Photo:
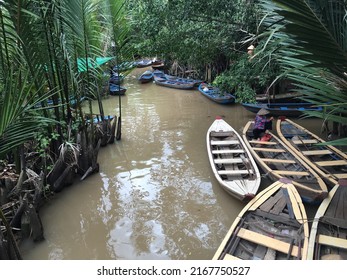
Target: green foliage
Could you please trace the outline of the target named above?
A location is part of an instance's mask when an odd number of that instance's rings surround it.
[[[252,58],[247,54],[236,56],[229,70],[216,77],[214,84],[223,90],[228,91],[233,91],[235,96],[237,97],[237,102],[244,103],[255,103],[255,98],[257,93],[264,93],[272,83],[279,71],[276,61],[271,61],[269,64],[267,60],[265,60],[269,55],[266,53],[262,53],[254,56]],[[261,48],[261,43],[257,48]]]
[[[178,61],[180,64],[193,66],[196,69],[205,69],[207,64],[211,65],[215,72],[220,72],[228,67],[228,58],[236,52],[245,48],[243,44],[239,42],[245,38],[255,34],[257,31],[257,26],[260,20],[257,16],[258,7],[256,1],[236,0],[238,1],[218,0],[209,1],[205,0],[170,1],[154,0],[149,1],[133,0],[127,4],[131,11],[130,15],[133,30],[136,34],[132,41],[136,44],[138,52],[141,56],[159,56],[164,59],[170,61]]]
[[[313,112],[308,114],[313,116],[339,123],[343,125],[347,123],[347,40],[347,5],[345,0],[326,1],[282,0],[264,1],[263,2],[264,9],[268,16],[264,21],[264,31],[263,36],[268,36],[268,44],[270,48],[275,44],[279,46],[276,54],[283,70],[283,75],[294,81],[299,89],[305,96],[304,100],[319,105],[325,105],[325,111],[321,113]],[[347,138],[334,142],[334,145],[347,145]]]

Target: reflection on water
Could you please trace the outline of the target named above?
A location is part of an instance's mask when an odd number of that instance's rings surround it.
[[[136,78],[144,69],[136,69],[127,79],[125,84],[128,88],[126,95],[121,97],[122,109],[122,140],[101,149],[99,154],[100,172],[89,177],[85,180],[65,189],[43,208],[40,213],[45,231],[45,240],[37,244],[25,243],[21,248],[25,259],[171,259],[175,260],[196,259],[211,259],[234,219],[245,204],[228,195],[219,185],[214,177],[208,162],[205,139],[207,130],[217,115],[221,116],[240,132],[244,124],[255,116],[238,105],[221,105],[214,103],[203,96],[196,90],[185,91],[170,89],[152,84],[139,84]],[[104,103],[105,114],[118,115],[119,96],[110,96]],[[305,120],[312,126],[319,130],[320,120]],[[263,179],[262,186],[268,185],[269,181]],[[97,112],[96,102],[93,109]]]

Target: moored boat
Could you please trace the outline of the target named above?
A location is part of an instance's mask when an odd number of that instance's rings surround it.
[[[123,83],[124,79],[124,75],[117,72],[118,73],[113,73],[109,80],[109,83],[112,84],[119,85]]]
[[[330,145],[317,145],[322,144],[326,142],[316,135],[290,119],[279,118],[276,125],[276,129],[277,133],[283,142],[290,148],[300,157],[304,160],[324,179],[328,186],[332,187],[336,185],[339,179],[347,179],[347,154],[335,147]]]
[[[245,200],[249,200],[255,196],[258,190],[261,181],[260,174],[257,165],[248,149],[244,143],[240,135],[225,121],[219,117],[217,117],[208,129],[206,137],[207,151],[211,167],[216,178],[222,187],[231,195],[243,201]]]
[[[327,196],[328,192],[327,186],[318,174],[304,160],[299,157],[286,145],[276,136],[270,132],[267,133],[267,141],[255,140],[252,136],[254,121],[249,121],[245,126],[243,130],[243,140],[250,150],[256,161],[263,171],[271,180],[276,181],[284,177],[290,179],[295,187],[296,187],[304,202],[312,204],[318,204]]]
[[[341,179],[333,189],[329,192],[328,196],[320,205],[315,215],[312,225],[309,240],[308,251],[308,255],[307,259],[312,260],[347,260],[347,184],[347,180]]]
[[[211,100],[220,104],[230,104],[235,103],[235,96],[230,93],[223,92],[216,87],[209,85],[205,83],[201,83],[198,88],[198,89],[203,95]]]
[[[305,208],[297,191],[293,184],[288,179],[282,178],[269,186],[255,196],[241,211],[236,218],[213,257],[213,260],[305,260],[307,256],[309,230]]]
[[[152,71],[148,70],[147,70],[141,74],[138,79],[140,83],[147,83],[153,80],[153,76],[154,76]]]
[[[153,62],[152,59],[143,59],[138,61],[137,61],[133,64],[135,64],[137,68],[143,68],[151,66]]]
[[[120,84],[114,84],[110,83],[109,86],[109,94],[112,95],[125,95],[125,94],[127,90],[127,88],[119,85]]]
[[[195,81],[188,81],[175,79],[167,75],[163,72],[159,70],[155,70],[154,72],[153,70],[154,80],[157,85],[158,85],[172,88],[186,90],[193,89],[195,85]]]
[[[319,106],[314,106],[313,104],[309,103],[242,103],[242,106],[249,111],[256,114],[259,110],[263,108],[269,111],[272,116],[298,117],[310,111],[319,111],[319,112],[323,110],[323,107]]]

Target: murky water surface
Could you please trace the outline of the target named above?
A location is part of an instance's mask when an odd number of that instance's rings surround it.
[[[156,259],[186,260],[191,259],[211,259],[234,219],[245,204],[230,196],[223,190],[215,179],[209,164],[206,149],[206,132],[217,115],[221,116],[240,133],[244,124],[255,116],[239,105],[220,105],[212,102],[195,90],[185,91],[166,88],[153,84],[139,84],[136,78],[146,69],[136,69],[126,78],[125,85],[128,89],[126,95],[121,97],[122,111],[122,139],[101,149],[98,158],[101,173],[92,175],[85,180],[66,188],[42,208],[40,212],[44,228],[45,241],[35,244],[27,242],[21,248],[24,259],[82,259],[115,259],[119,260]],[[119,115],[119,96],[110,96],[104,103],[105,114]],[[318,120],[305,120],[299,122],[319,132],[321,122]],[[262,187],[268,186],[269,180],[263,179]],[[95,112],[99,111],[94,103]]]

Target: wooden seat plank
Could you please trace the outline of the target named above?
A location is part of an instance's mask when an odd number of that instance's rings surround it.
[[[229,154],[244,153],[245,151],[241,149],[236,149],[234,150],[212,150],[212,154]]]
[[[211,140],[211,145],[228,145],[239,144],[241,143],[237,140],[227,140],[223,141]]]
[[[265,162],[270,163],[282,163],[293,164],[297,162],[293,160],[291,160],[277,159],[269,158],[265,158],[261,159]]]
[[[242,228],[238,232],[237,236],[241,238],[264,246],[286,254],[288,253],[290,248],[290,244],[270,237],[261,234]],[[295,257],[298,256],[299,248],[298,246],[294,245],[293,244],[291,251],[291,255]]]
[[[282,170],[277,170],[273,171],[273,172],[280,175],[290,175],[307,176],[311,174],[305,171],[298,171]]]
[[[347,165],[347,161],[345,160],[333,160],[329,161],[320,161],[316,162],[316,164],[323,167],[328,166],[336,166]]]
[[[224,260],[241,260],[241,259],[237,257],[226,253],[223,259]]]
[[[335,237],[325,235],[321,234],[318,237],[318,243],[320,244],[327,245],[339,248],[347,249],[347,240]]]
[[[345,174],[333,174],[334,176],[340,179],[347,179],[347,173],[343,173]]]
[[[328,150],[313,150],[311,151],[303,151],[302,153],[307,156],[316,155],[323,155],[332,154],[332,151]]]
[[[243,163],[243,160],[240,158],[231,158],[229,159],[216,159],[215,158],[214,163],[219,164],[228,164]]]
[[[213,137],[225,137],[232,136],[235,134],[231,131],[220,131],[222,132],[211,131],[210,134]]]
[[[319,142],[315,139],[303,139],[301,140],[292,140],[293,143],[298,145],[303,144],[315,144]]]
[[[258,151],[268,152],[281,153],[285,152],[285,150],[283,149],[279,149],[263,148],[253,147],[253,150]]]
[[[249,143],[256,144],[272,145],[276,145],[279,143],[266,141],[251,140],[250,140]]]
[[[218,174],[223,175],[234,175],[249,174],[253,174],[253,171],[251,170],[220,170],[219,169]]]

